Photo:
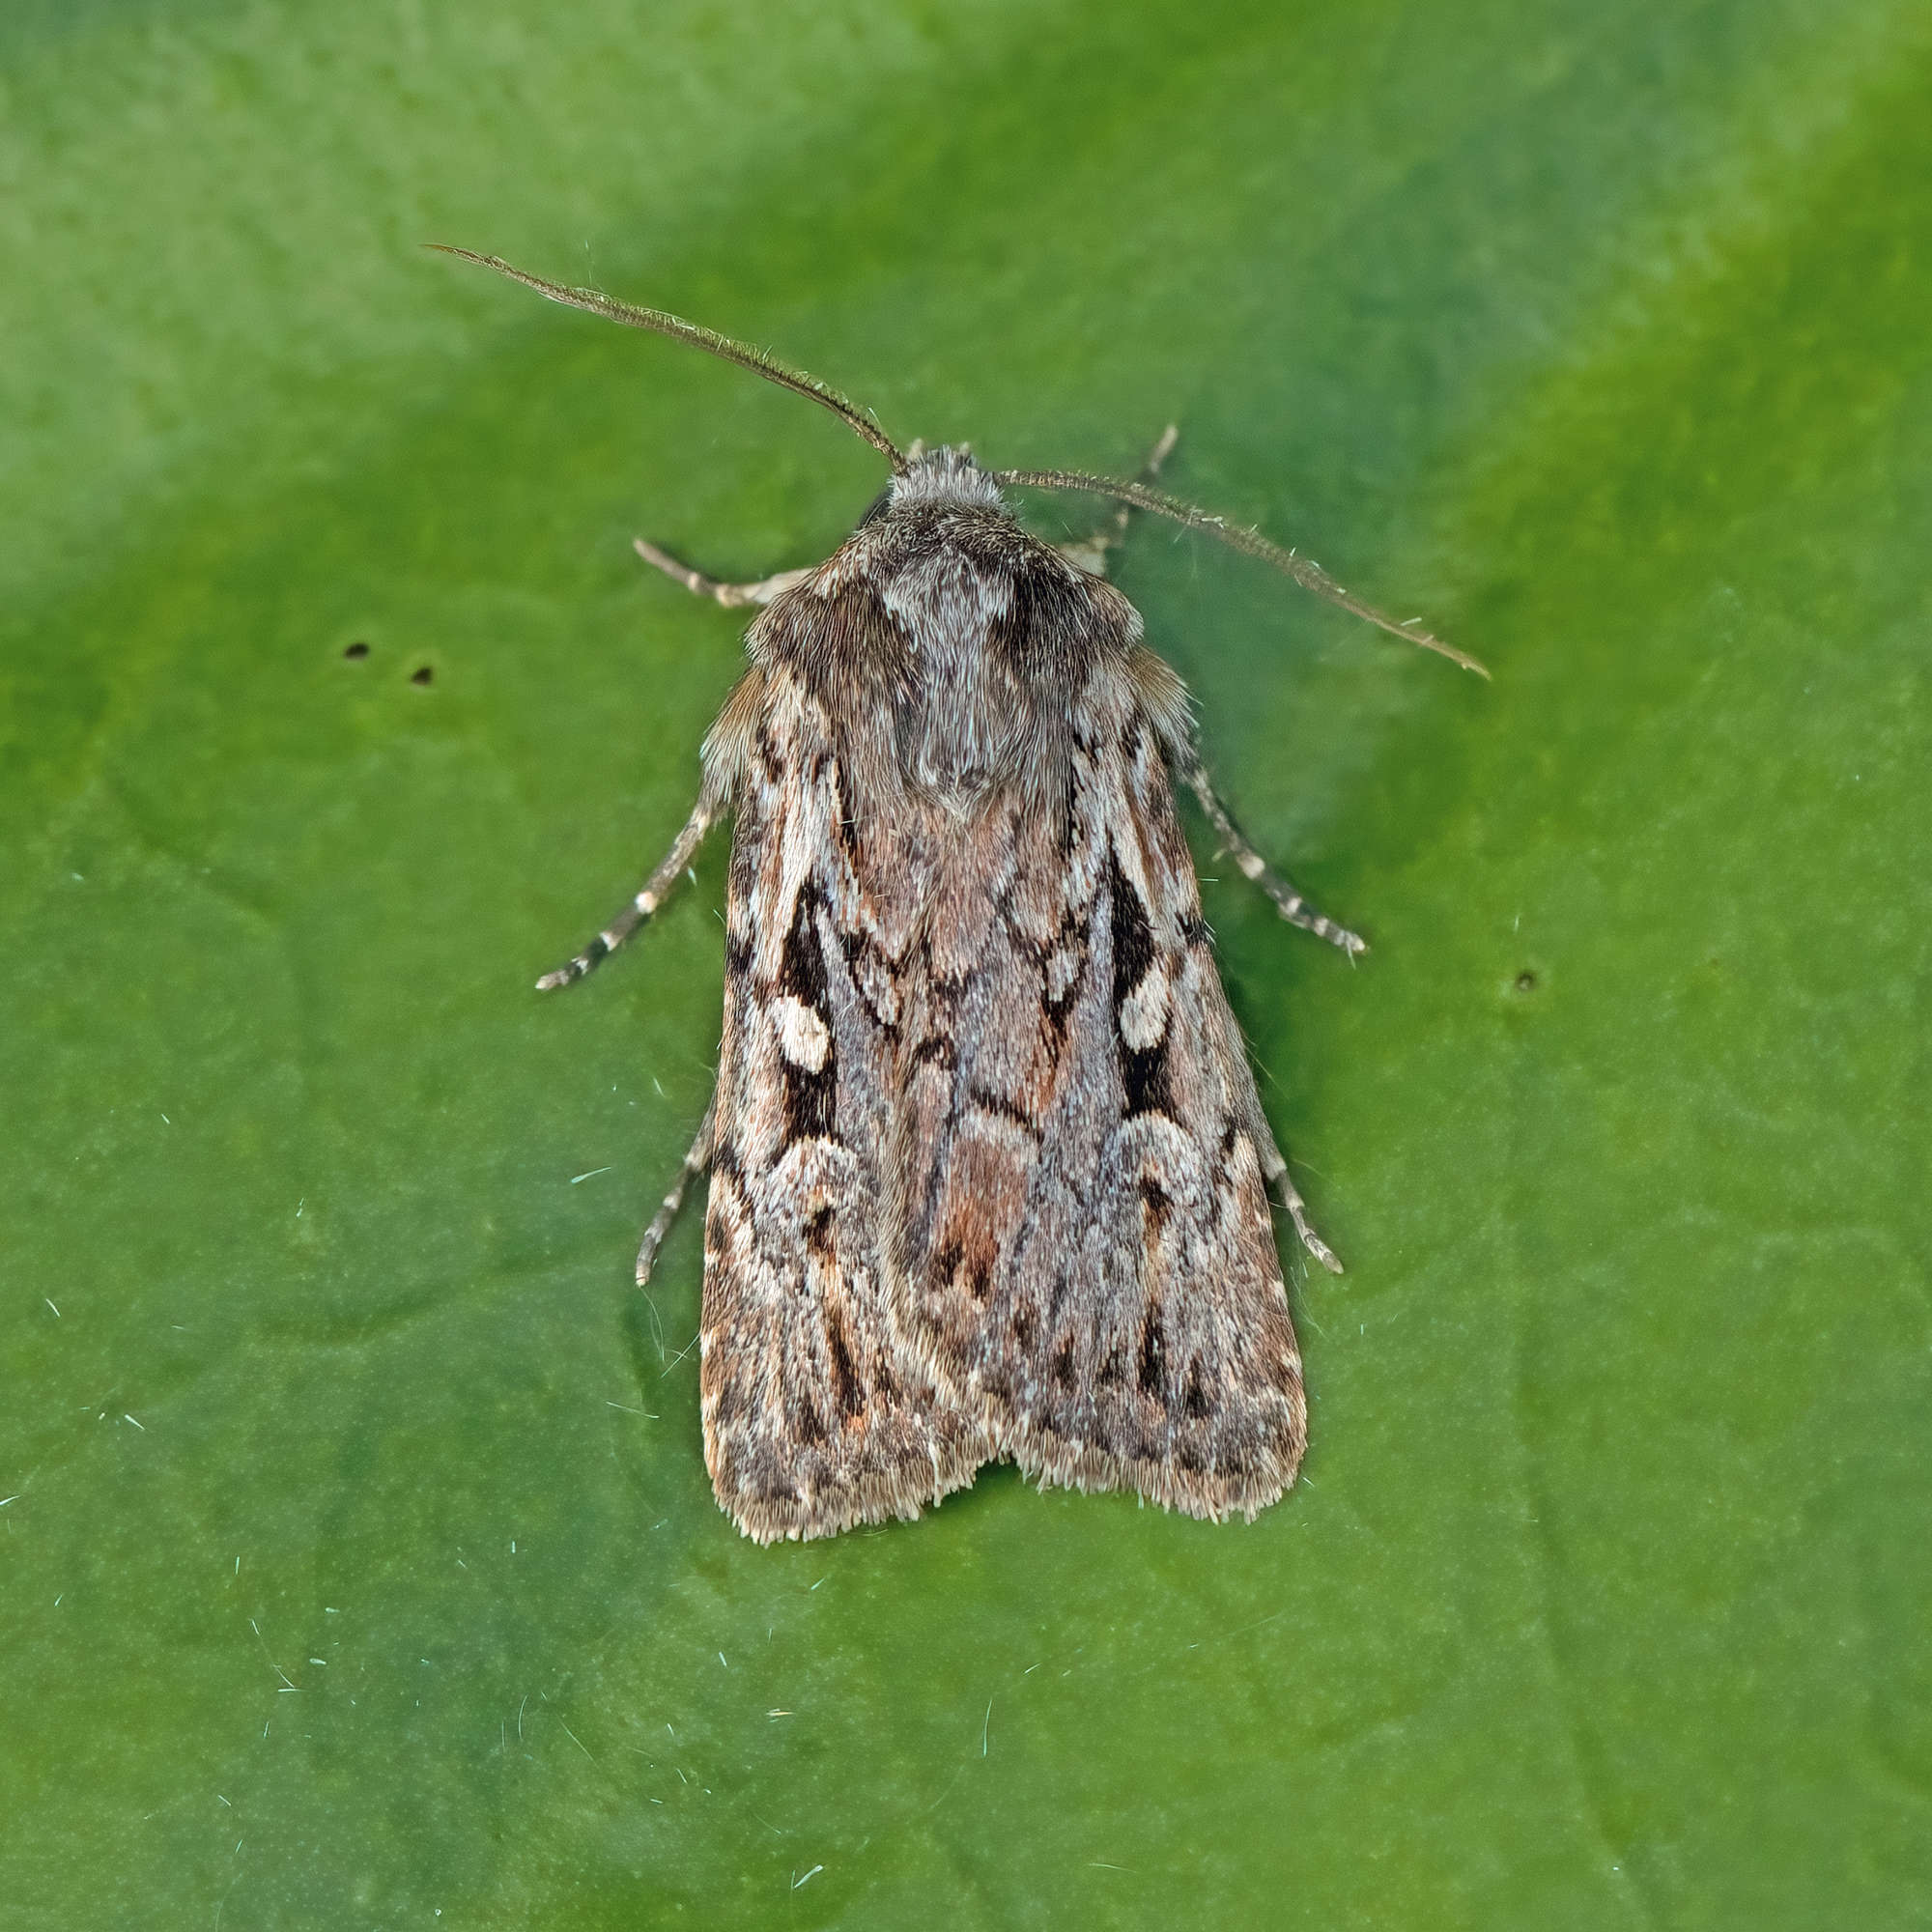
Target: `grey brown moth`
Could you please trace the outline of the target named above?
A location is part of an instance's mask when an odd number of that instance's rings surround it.
[[[1192,788],[1224,846],[1290,921],[1354,953],[1364,942],[1318,913],[1242,839],[1201,765],[1184,686],[1143,642],[1141,617],[1102,573],[1131,506],[1205,528],[1381,627],[1479,670],[1473,660],[1357,601],[1311,563],[1151,488],[1069,472],[986,471],[964,447],[898,449],[868,417],[816,382],[682,319],[541,280],[495,258],[450,249],[561,302],[698,345],[828,407],[889,461],[889,488],[829,561],[752,584],[717,584],[639,540],[644,559],[723,605],[759,607],[745,639],[751,664],[703,742],[699,797],[667,856],[620,916],[542,988],[581,980],[651,915],[715,821],[732,812],[723,1041],[715,1093],[679,1179],[645,1236],[636,1270],[642,1284],[690,1180],[708,1170],[699,1379],[706,1463],[721,1506],[756,1542],[813,1537],[922,1512],[1002,1458],[1043,1484],[1124,1490],[1201,1519],[1252,1518],[1293,1483],[1307,1436],[1301,1367],[1270,1216],[1271,1187],[1318,1262],[1341,1266],[1314,1231],[1267,1123],[1216,967],[1171,781]],[[1013,485],[1092,491],[1123,506],[1092,543],[1057,548],[1023,529],[1002,497]]]

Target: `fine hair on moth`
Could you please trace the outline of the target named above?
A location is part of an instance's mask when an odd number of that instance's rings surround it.
[[[1201,763],[1187,693],[1104,569],[1135,507],[1208,532],[1379,628],[1481,672],[1476,660],[1358,600],[1310,561],[1156,489],[1172,428],[1132,482],[1063,470],[987,470],[965,446],[898,446],[845,398],[765,355],[669,314],[542,280],[494,257],[446,248],[559,302],[699,347],[829,409],[891,466],[887,489],[828,561],[745,584],[718,583],[639,538],[639,556],[697,594],[751,611],[745,671],[702,742],[698,797],[668,853],[621,913],[540,988],[580,980],[652,916],[713,825],[730,814],[724,1021],[715,1090],[696,1138],[639,1249],[641,1286],[691,1181],[709,1172],[699,1341],[703,1455],[720,1505],[759,1544],[916,1516],[1003,1459],[1041,1485],[1123,1491],[1200,1519],[1253,1518],[1292,1485],[1306,1443],[1306,1402],[1268,1190],[1314,1259],[1335,1272],[1264,1115],[1241,1036],[1220,981],[1174,795],[1176,779],[1194,791],[1221,845],[1289,922],[1355,955],[1365,942],[1314,908],[1239,833]],[[1023,529],[1002,495],[1016,486],[1083,492],[1112,499],[1111,520],[1088,542],[1056,546]]]

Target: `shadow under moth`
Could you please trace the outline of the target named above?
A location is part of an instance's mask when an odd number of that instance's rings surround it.
[[[721,1506],[761,1544],[917,1515],[1002,1458],[1040,1483],[1122,1490],[1199,1518],[1253,1517],[1292,1484],[1307,1438],[1301,1368],[1270,1211],[1271,1187],[1311,1255],[1334,1271],[1270,1131],[1216,964],[1172,788],[1177,776],[1194,791],[1223,846],[1289,921],[1354,954],[1364,942],[1319,914],[1243,840],[1201,765],[1182,682],[1143,641],[1142,618],[1103,573],[1134,506],[1206,529],[1371,622],[1480,671],[1473,659],[1362,604],[1312,563],[1152,488],[1172,430],[1134,483],[1061,471],[987,471],[965,447],[897,448],[867,416],[817,382],[696,325],[453,249],[560,302],[699,346],[827,407],[890,463],[889,486],[830,560],[752,584],[716,583],[639,540],[643,558],[724,606],[758,607],[745,639],[750,665],[703,742],[698,798],[666,857],[621,915],[541,988],[581,980],[652,915],[713,824],[732,813],[722,1047],[714,1094],[677,1182],[645,1235],[636,1272],[642,1285],[690,1180],[709,1170],[700,1337],[704,1457]],[[1096,493],[1121,506],[1094,540],[1057,548],[1023,529],[1002,497],[1014,485]]]

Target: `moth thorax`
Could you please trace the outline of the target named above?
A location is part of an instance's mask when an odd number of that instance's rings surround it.
[[[913,676],[900,705],[896,733],[898,753],[906,778],[919,791],[965,805],[1009,775],[1019,747],[1030,735],[1030,695],[1016,677],[1002,636],[1014,609],[1014,585],[1009,570],[947,545],[902,567],[883,588],[883,601],[909,647]]]

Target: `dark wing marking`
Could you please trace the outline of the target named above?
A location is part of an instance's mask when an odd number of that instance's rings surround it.
[[[1074,709],[1069,800],[1064,819],[997,800],[960,838],[935,886],[924,945],[908,964],[893,1314],[901,1347],[955,1404],[982,1417],[1001,1449],[1040,1480],[1093,1489],[1126,1488],[1198,1517],[1254,1516],[1292,1483],[1306,1437],[1301,1372],[1264,1179],[1282,1169],[1215,967],[1157,736],[1122,677],[1103,668]]]
[[[715,1154],[706,1224],[701,1387],[706,1460],[721,1505],[757,1542],[832,1534],[857,1523],[912,1516],[971,1478],[993,1448],[962,1411],[937,1404],[930,1381],[892,1352],[880,1259],[879,1208],[898,1019],[897,973],[912,923],[906,906],[872,885],[902,878],[905,897],[917,896],[912,871],[890,861],[863,877],[825,713],[790,671],[776,669],[766,681],[763,714],[748,744],[730,873],[725,999]]]

